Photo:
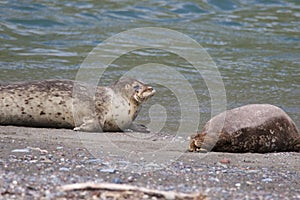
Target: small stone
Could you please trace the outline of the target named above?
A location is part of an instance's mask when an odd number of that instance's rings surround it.
[[[249,181],[246,181],[246,184],[249,185],[253,185],[253,183]]]
[[[55,148],[57,149],[55,150],[61,150],[65,147],[59,146]]]
[[[246,170],[245,172],[249,174],[254,173],[255,174],[261,172],[258,170]]]
[[[119,161],[115,163],[122,167],[124,166],[125,167],[129,165],[131,163],[127,161]]]
[[[224,157],[221,161],[220,159],[220,163],[225,164],[230,164],[231,161],[229,159],[225,158]]]
[[[229,167],[225,164],[223,164],[219,162],[215,163],[219,166],[221,166],[223,168],[227,168]]]
[[[61,167],[60,169],[59,167],[59,171],[70,171],[70,168],[65,167]]]
[[[274,181],[270,178],[266,178],[262,179],[262,182],[270,182]]]
[[[38,151],[42,154],[46,154],[49,152],[47,150],[36,147],[32,147],[28,146],[27,149],[34,151]]]
[[[14,153],[29,153],[30,151],[30,149],[26,148],[22,149],[15,149],[10,152]]]
[[[96,164],[101,162],[101,159],[88,159],[90,160],[86,160],[85,163],[88,164]]]
[[[208,151],[209,150],[202,148],[200,148],[195,150],[198,152],[201,153],[207,153]]]
[[[211,177],[207,179],[210,181],[217,182],[219,182],[221,181],[217,178]]]
[[[157,170],[162,168],[159,164],[153,163],[152,162],[150,163],[145,165],[145,169],[148,170]]]
[[[112,181],[113,183],[120,184],[122,183],[122,180],[119,178],[114,178]]]
[[[99,172],[111,173],[115,173],[116,171],[116,170],[112,168],[109,168],[105,169],[98,169]]]
[[[133,182],[134,180],[135,179],[131,176],[130,175],[127,179],[128,182]]]
[[[45,156],[40,156],[40,162],[43,163],[53,163],[50,159]]]

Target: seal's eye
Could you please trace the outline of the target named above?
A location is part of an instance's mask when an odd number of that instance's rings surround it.
[[[138,92],[140,88],[140,86],[138,85],[136,85],[133,87],[136,92]]]

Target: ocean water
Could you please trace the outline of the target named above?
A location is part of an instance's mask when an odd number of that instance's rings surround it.
[[[48,79],[76,79],[78,72],[86,58],[95,47],[119,33],[137,28],[152,27],[162,28],[184,34],[199,43],[206,51],[216,65],[226,92],[226,96],[220,94],[220,98],[225,98],[221,106],[229,109],[235,107],[253,103],[269,103],[280,107],[286,111],[300,128],[300,0],[238,0],[173,1],[105,1],[90,0],[82,2],[78,1],[18,0],[0,1],[0,82],[5,83],[9,82]],[[134,67],[149,63],[167,66],[179,72],[190,84],[192,89],[186,93],[181,81],[168,73],[156,72],[169,81],[185,95],[179,98],[177,93],[168,86],[156,82],[151,83],[157,91],[156,95],[146,103],[137,120],[142,123],[162,127],[161,132],[175,132],[182,123],[186,124],[193,123],[193,119],[181,117],[184,111],[200,113],[199,130],[212,115],[212,104],[219,102],[211,97],[213,93],[218,93],[212,86],[208,86],[204,77],[192,67],[188,61],[173,53],[161,49],[151,41],[143,40],[140,44],[147,44],[150,48],[131,51],[121,56],[108,66],[100,81],[100,85],[106,85],[114,81]],[[188,51],[178,41],[169,45],[181,51]],[[117,53],[126,46],[121,43],[110,49],[111,53]],[[198,105],[184,105],[185,101],[193,103],[192,94],[196,95]],[[163,34],[156,39],[166,42],[170,36]]]

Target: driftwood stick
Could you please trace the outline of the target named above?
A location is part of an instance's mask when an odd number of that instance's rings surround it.
[[[205,195],[199,194],[200,193],[194,194],[190,194],[182,193],[171,191],[165,191],[150,189],[143,187],[134,186],[130,185],[123,184],[103,183],[96,183],[88,182],[86,183],[78,183],[65,185],[60,187],[60,190],[64,191],[85,190],[93,190],[97,189],[104,190],[112,191],[125,192],[131,191],[132,192],[140,192],[148,195],[160,197],[164,197],[166,199],[189,199],[200,200],[205,199]]]

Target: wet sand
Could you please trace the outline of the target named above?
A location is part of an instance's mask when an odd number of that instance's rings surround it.
[[[300,153],[293,152],[261,154],[251,153],[239,154],[210,152],[206,153],[194,153],[186,152],[188,145],[188,137],[173,137],[160,134],[126,133],[80,133],[64,129],[29,128],[25,127],[0,126],[0,199],[83,199],[104,198],[105,190],[84,190],[64,191],[60,188],[68,184],[89,182],[98,183],[106,183],[125,184],[163,191],[171,191],[189,194],[199,194],[204,195],[209,199],[300,199]],[[164,199],[165,197],[142,194],[135,195],[131,194],[130,199]],[[122,196],[113,196],[117,198],[122,199]]]

